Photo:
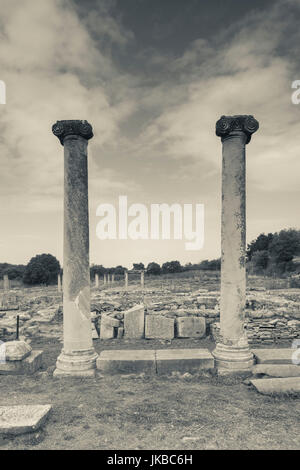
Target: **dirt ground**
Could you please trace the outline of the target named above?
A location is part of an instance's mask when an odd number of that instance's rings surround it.
[[[53,404],[53,409],[43,429],[37,432],[16,437],[8,436],[0,438],[0,450],[43,449],[108,449],[188,450],[199,449],[300,449],[299,433],[300,397],[269,397],[258,394],[254,389],[240,382],[213,377],[207,373],[197,376],[178,377],[116,376],[102,377],[98,375],[95,379],[65,378],[53,378],[51,373],[62,345],[57,341],[40,338],[32,343],[33,349],[44,349],[44,363],[43,370],[31,377],[14,376],[1,376],[0,384],[1,404]],[[103,349],[119,348],[206,347],[213,349],[214,345],[209,339],[201,340],[176,340],[164,344],[159,341],[126,341],[122,340],[94,341],[97,352]]]

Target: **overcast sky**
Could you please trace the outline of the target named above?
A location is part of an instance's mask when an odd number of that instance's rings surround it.
[[[133,262],[165,261],[177,259],[184,263],[220,257],[221,163],[221,140],[215,136],[215,123],[222,114],[252,114],[260,121],[260,128],[247,147],[247,238],[249,242],[262,232],[271,232],[290,227],[299,228],[300,162],[300,107],[291,103],[292,82],[300,78],[299,56],[300,30],[300,1],[180,0],[0,0],[0,77],[7,85],[7,104],[0,106],[0,217],[1,223],[0,262],[25,263],[37,253],[53,253],[62,263],[63,207],[63,148],[51,131],[52,124],[61,119],[86,119],[93,125],[95,137],[89,143],[90,218],[91,263],[113,266],[119,264],[130,267]],[[184,241],[100,241],[96,236],[96,207],[103,202],[117,204],[119,195],[127,195],[129,203],[203,203],[205,207],[205,243],[202,251],[185,251]]]

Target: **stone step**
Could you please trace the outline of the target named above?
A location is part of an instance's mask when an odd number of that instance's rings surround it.
[[[281,364],[256,364],[252,369],[252,375],[265,375],[271,377],[283,378],[292,377],[300,377],[300,365],[296,365],[292,364],[293,365]]]
[[[257,364],[288,364],[293,365],[293,355],[298,349],[286,348],[281,349],[277,348],[273,348],[271,349],[251,349],[255,357]]]
[[[208,370],[214,368],[214,359],[210,352],[206,349],[166,349],[164,350],[107,350],[101,352],[97,360],[97,369],[103,373],[114,374],[138,374],[142,373],[163,375],[164,374],[172,374],[172,372],[187,373],[194,373],[203,370]]]
[[[256,379],[250,380],[251,383],[256,389],[259,393],[270,395],[285,393],[290,394],[296,393],[300,393],[300,377],[289,377],[287,378],[276,378]]]
[[[169,374],[173,372],[186,373],[195,373],[201,370],[214,369],[214,359],[210,352],[206,349],[165,349],[156,351],[156,369],[158,375]]]

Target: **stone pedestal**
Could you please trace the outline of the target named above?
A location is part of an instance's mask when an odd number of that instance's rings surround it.
[[[97,355],[93,347],[91,325],[90,298],[89,240],[88,186],[87,148],[88,140],[93,137],[92,128],[87,121],[69,120],[71,121],[58,121],[52,128],[53,132],[59,139],[64,148],[64,265],[63,288],[64,345],[61,353],[57,360],[54,375],[87,376],[94,376]]]
[[[4,275],[3,278],[3,287],[5,292],[10,290],[10,282],[8,276],[9,275]]]
[[[249,349],[244,325],[246,294],[245,247],[246,238],[245,193],[245,145],[250,142],[251,136],[259,127],[258,122],[251,116],[222,116],[216,125],[216,134],[222,138],[223,148],[222,181],[222,217],[221,240],[222,249],[221,270],[220,330],[222,342],[217,344],[214,354],[219,374],[236,373],[250,371],[253,361],[253,356]]]

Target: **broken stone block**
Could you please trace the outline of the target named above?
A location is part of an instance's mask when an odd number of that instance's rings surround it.
[[[98,339],[99,337],[99,336],[94,324],[92,324],[92,339]]]
[[[31,346],[24,341],[20,341],[14,340],[16,341],[9,341],[5,343],[2,344],[1,348],[2,352],[1,357],[4,356],[4,360],[9,361],[21,361],[30,355],[32,350]]]
[[[187,373],[193,373],[198,372],[201,370],[214,369],[214,359],[211,353],[206,349],[165,349],[165,350],[156,350],[156,362],[157,374],[161,375],[166,374],[171,374],[172,372]]]
[[[0,406],[0,434],[8,434],[17,435],[36,431],[43,425],[47,418],[52,407],[51,405],[16,405],[12,406]]]
[[[191,316],[187,317],[180,317],[176,319],[177,337],[182,338],[203,338],[206,334],[206,322],[204,318],[198,317]]]
[[[300,377],[290,377],[288,378],[276,378],[258,379],[250,380],[251,384],[256,388],[259,393],[270,395],[285,393],[289,393],[291,394],[300,392]]]
[[[113,327],[118,328],[120,325],[120,321],[117,319],[113,317],[106,315],[102,315],[101,320],[101,325],[103,322],[106,326],[111,327]]]
[[[169,340],[174,338],[174,318],[169,318],[158,315],[147,315],[145,323],[145,337],[148,339],[167,339]]]
[[[123,327],[119,327],[118,329],[117,338],[120,339],[123,337],[124,333],[124,329]]]
[[[29,356],[22,360],[19,360],[0,362],[0,375],[31,375],[35,372],[42,367],[42,357],[43,351],[39,350],[33,350]]]
[[[145,321],[144,304],[139,304],[128,310],[124,314],[124,329],[125,337],[129,339],[139,339],[144,337]]]
[[[113,339],[114,337],[114,327],[108,326],[104,323],[101,322],[100,329],[100,339]]]
[[[97,367],[102,373],[115,374],[113,373],[128,374],[138,374],[143,373],[154,374],[156,373],[155,358],[155,351],[147,350],[109,350],[101,352],[97,360]]]

